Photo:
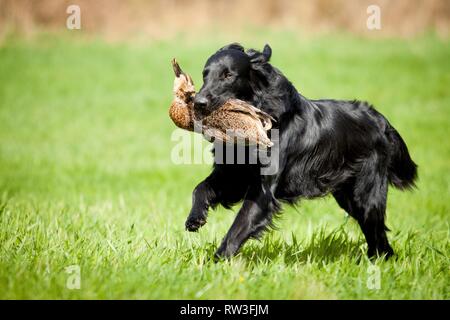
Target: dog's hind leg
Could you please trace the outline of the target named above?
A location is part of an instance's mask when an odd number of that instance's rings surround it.
[[[384,170],[380,170],[380,166],[369,162],[364,165],[358,176],[352,184],[347,184],[333,193],[334,196],[339,205],[350,215],[357,220],[362,230],[368,245],[368,256],[373,257],[380,255],[386,255],[387,258],[393,255],[393,250],[388,241],[386,232],[388,229],[385,224],[385,216],[388,184],[386,175]]]

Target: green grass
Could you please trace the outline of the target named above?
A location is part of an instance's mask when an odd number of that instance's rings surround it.
[[[215,264],[209,259],[234,218],[233,212],[223,209],[211,212],[208,223],[198,234],[184,231],[184,222],[190,207],[192,188],[210,172],[209,164],[175,165],[169,159],[174,142],[169,139],[174,127],[167,115],[173,77],[169,60],[175,55],[199,86],[202,65],[210,53],[230,40],[212,37],[197,41],[178,39],[147,44],[109,44],[99,41],[73,41],[65,37],[43,37],[33,41],[7,40],[0,49],[0,298],[64,298],[242,299],[368,299],[449,299],[450,275],[449,271],[450,115],[450,47],[448,42],[428,36],[412,40],[367,40],[341,36],[300,39],[291,34],[269,33],[264,36],[243,38],[244,45],[261,48],[267,40],[273,48],[273,64],[279,67],[305,96],[312,98],[330,97],[348,99],[357,98],[369,100],[386,116],[406,140],[413,158],[419,165],[420,180],[416,191],[404,193],[390,189],[387,213],[390,239],[397,254],[397,259],[374,261],[381,274],[380,290],[367,288],[371,264],[365,256],[366,245],[356,224],[329,198],[300,202],[297,208],[286,207],[277,223],[280,229],[266,234],[261,241],[249,241],[238,256],[229,261]],[[81,290],[69,290],[66,286],[67,274],[64,268],[75,264],[81,267]]]

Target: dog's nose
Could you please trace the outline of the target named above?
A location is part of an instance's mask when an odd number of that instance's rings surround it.
[[[195,107],[201,110],[203,110],[207,107],[208,103],[208,99],[205,97],[197,95],[194,99],[194,103]]]

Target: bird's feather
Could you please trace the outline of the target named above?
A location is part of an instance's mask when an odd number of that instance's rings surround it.
[[[264,130],[270,130],[272,126],[272,122],[276,122],[274,118],[265,112],[241,100],[237,99],[229,99],[222,108],[230,112],[240,112],[249,115],[257,121],[261,121],[263,125]]]

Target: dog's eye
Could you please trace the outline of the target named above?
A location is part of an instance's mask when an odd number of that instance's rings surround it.
[[[232,76],[231,72],[228,71],[224,71],[222,74],[222,79],[228,79],[232,77]]]

